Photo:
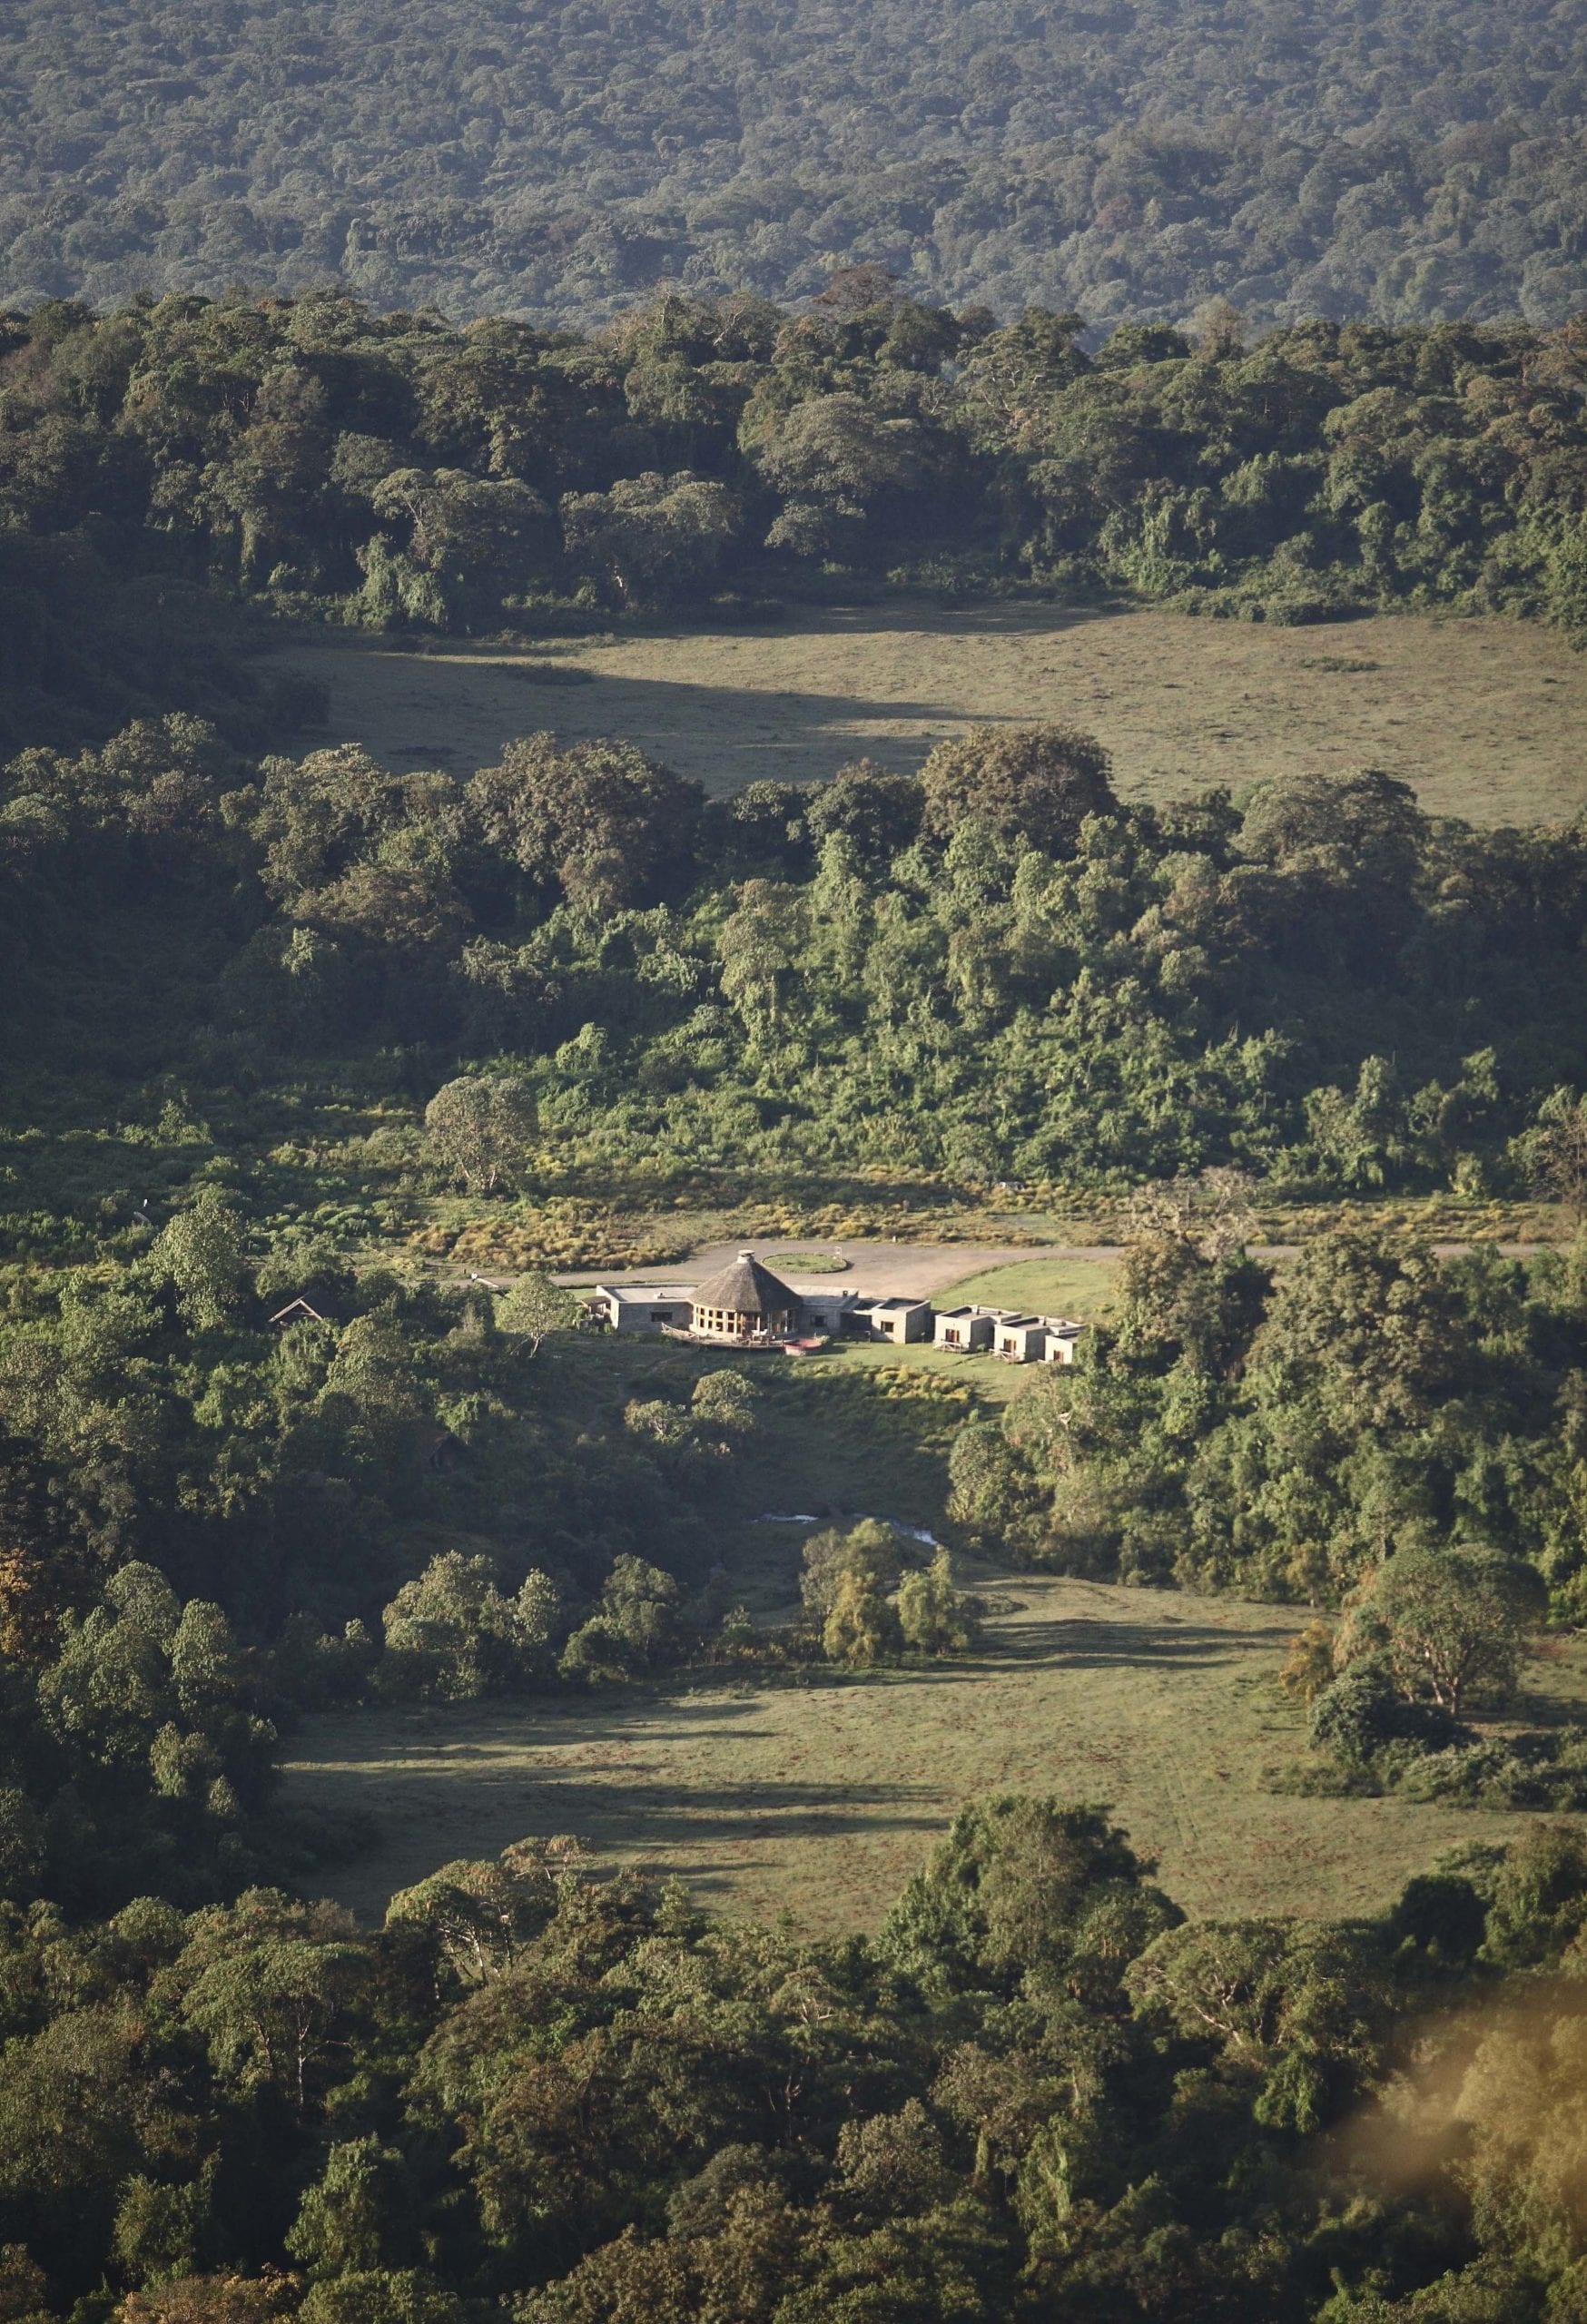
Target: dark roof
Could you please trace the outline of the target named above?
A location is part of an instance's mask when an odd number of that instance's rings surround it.
[[[751,1252],[741,1251],[737,1257],[707,1281],[696,1286],[692,1295],[694,1306],[739,1315],[788,1313],[800,1306],[798,1295],[758,1261]]]

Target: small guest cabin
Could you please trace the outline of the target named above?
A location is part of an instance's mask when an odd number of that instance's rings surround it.
[[[284,1332],[301,1323],[325,1324],[329,1320],[304,1297],[296,1297],[285,1306],[270,1316],[269,1321],[271,1327]]]
[[[695,1288],[691,1296],[691,1336],[716,1343],[762,1344],[792,1336],[800,1319],[801,1298],[757,1260],[752,1251],[744,1250],[715,1275]]]
[[[1031,1315],[1012,1315],[999,1318],[996,1324],[993,1344],[996,1354],[1006,1361],[1023,1363],[1039,1360],[1044,1355],[1048,1327],[1041,1317]]]
[[[947,1349],[963,1352],[983,1350],[991,1345],[994,1319],[991,1313],[973,1305],[966,1305],[936,1314],[934,1334],[935,1344]]]
[[[857,1335],[885,1339],[900,1345],[931,1340],[935,1313],[930,1301],[902,1296],[886,1297],[869,1302],[854,1301],[850,1295],[850,1304],[843,1319],[849,1329]]]

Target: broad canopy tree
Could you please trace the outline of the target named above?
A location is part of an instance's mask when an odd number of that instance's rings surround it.
[[[466,1075],[443,1085],[425,1108],[425,1126],[433,1152],[445,1167],[468,1189],[488,1194],[521,1180],[538,1129],[538,1111],[533,1089],[522,1077],[511,1075]]]
[[[1455,1718],[1480,1704],[1503,1709],[1515,1693],[1523,1655],[1546,1614],[1547,1590],[1533,1567],[1491,1549],[1411,1547],[1399,1550],[1375,1571],[1349,1608],[1337,1658],[1345,1669],[1366,1657],[1382,1663],[1407,1699],[1424,1695]]]

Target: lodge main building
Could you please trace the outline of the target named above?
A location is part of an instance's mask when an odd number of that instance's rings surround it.
[[[1087,1326],[1070,1319],[978,1305],[961,1305],[939,1314],[928,1299],[900,1296],[869,1299],[856,1293],[821,1289],[797,1291],[776,1276],[752,1251],[745,1250],[698,1285],[597,1285],[586,1296],[596,1320],[617,1333],[659,1332],[708,1344],[802,1353],[842,1337],[890,1341],[897,1344],[929,1342],[963,1354],[988,1353],[1011,1362],[1072,1363]]]

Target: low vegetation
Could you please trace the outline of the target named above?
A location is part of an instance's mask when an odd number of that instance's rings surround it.
[[[1119,1280],[1119,1257],[1110,1255],[1089,1257],[1034,1258],[989,1269],[958,1281],[938,1297],[938,1305],[971,1303],[1068,1316],[1085,1323],[1106,1315],[1110,1308]]]
[[[919,594],[830,608],[789,606],[785,617],[747,628],[724,624],[712,607],[656,625],[630,625],[569,644],[588,684],[580,694],[541,701],[519,677],[540,659],[533,641],[472,642],[290,631],[257,666],[320,692],[330,734],[357,738],[384,764],[468,770],[492,763],[533,719],[552,722],[567,743],[620,734],[720,796],[757,779],[819,783],[862,756],[889,773],[912,773],[943,735],[993,722],[1083,723],[1109,749],[1120,797],[1159,804],[1181,795],[1209,764],[1236,791],[1273,773],[1277,733],[1287,769],[1342,775],[1373,764],[1410,783],[1425,812],[1489,825],[1569,820],[1587,804],[1578,739],[1587,711],[1587,665],[1556,628],[1492,615],[1395,612],[1298,630],[1240,621],[1208,623],[1137,604],[1083,607],[1030,598],[943,605]],[[1364,658],[1307,650],[1337,641],[1369,648],[1370,670],[1326,666]]]
[[[700,1903],[767,1921],[786,1913],[807,1937],[835,1938],[874,1929],[877,1899],[897,1891],[965,1802],[1005,1787],[1106,1800],[1188,1912],[1205,1918],[1377,1913],[1394,1898],[1407,1872],[1455,1846],[1512,1844],[1537,1821],[1537,1801],[1426,1796],[1340,1777],[1310,1743],[1306,1709],[1278,1684],[1297,1626],[1294,1609],[1101,1584],[954,1556],[956,1583],[981,1602],[980,1643],[942,1661],[907,1658],[857,1674],[817,1656],[798,1666],[724,1656],[649,1685],[531,1691],[459,1703],[392,1701],[315,1714],[286,1742],[286,1800],[338,1826],[374,1827],[366,1848],[320,1871],[312,1883],[377,1924],[391,1897],[449,1851],[491,1857],[525,1832],[568,1831],[605,1862],[681,1876]],[[755,1585],[754,1631],[778,1639],[800,1605],[801,1530],[769,1524],[718,1537],[718,1551]],[[1587,1713],[1587,1669],[1575,1641],[1552,1641],[1508,1716],[1484,1719],[1478,1750],[1503,1741],[1517,1718],[1558,1734]]]

